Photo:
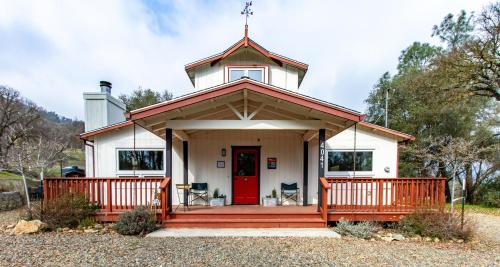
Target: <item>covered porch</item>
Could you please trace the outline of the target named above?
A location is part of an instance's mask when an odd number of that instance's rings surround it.
[[[177,184],[207,183],[210,194],[216,190],[220,193],[226,195],[227,205],[260,205],[264,197],[271,194],[274,189],[280,194],[282,183],[297,184],[300,192],[297,203],[280,203],[306,206],[310,204],[322,204],[319,178],[324,175],[325,161],[325,140],[361,121],[365,115],[348,109],[292,92],[247,79],[236,81],[128,113],[128,117],[136,126],[146,129],[165,140],[165,177],[171,177],[169,204],[188,203],[186,192],[182,198],[175,188]]]

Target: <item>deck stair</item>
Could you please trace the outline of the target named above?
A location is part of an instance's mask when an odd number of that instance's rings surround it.
[[[183,211],[170,214],[169,219],[164,222],[163,226],[169,228],[320,228],[326,226],[326,222],[321,218],[321,214],[312,209],[308,208],[305,210],[301,207],[297,209],[291,208],[285,209],[281,208],[247,207],[237,207],[235,208],[214,208],[205,210]]]

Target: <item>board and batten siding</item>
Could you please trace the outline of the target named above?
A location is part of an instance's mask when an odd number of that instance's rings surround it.
[[[255,52],[249,52],[241,51],[234,54],[212,66],[209,63],[204,65],[195,70],[194,74],[195,88],[198,90],[204,89],[223,84],[225,81],[225,66],[242,65],[256,65],[260,66],[265,65],[269,66],[268,80],[271,85],[294,91],[298,91],[298,81],[299,77],[298,70],[294,67],[290,66],[285,63],[281,66],[276,65],[276,63]]]
[[[260,198],[270,194],[275,188],[279,195],[281,182],[290,183],[297,182],[299,187],[302,188],[303,145],[302,140],[302,135],[294,132],[277,130],[269,131],[263,131],[241,130],[229,131],[216,130],[212,131],[201,131],[191,135],[189,141],[189,182],[207,182],[209,185],[209,190],[211,194],[214,189],[218,188],[220,193],[228,195],[228,202],[231,203],[232,155],[232,146],[260,146]],[[277,169],[267,169],[267,158],[277,158]],[[217,161],[225,161],[225,168],[217,168]],[[225,158],[220,154],[223,147],[227,152]]]
[[[189,142],[189,166],[188,175],[189,183],[196,182],[208,182],[211,195],[215,187],[228,196],[228,203],[231,203],[231,182],[232,146],[261,146],[260,173],[260,198],[271,194],[272,189],[276,189],[279,195],[281,182],[290,183],[297,182],[299,187],[303,191],[303,141],[302,134],[293,131],[279,130],[212,130],[210,131],[199,131],[190,135]],[[124,148],[133,149],[133,127],[127,127],[100,135],[95,137],[96,177],[111,177],[133,175],[133,172],[118,172],[117,167],[117,150]],[[373,171],[370,176],[387,178],[396,177],[397,159],[397,141],[365,130],[357,129],[357,150],[373,150]],[[308,202],[312,204],[317,203],[318,160],[318,142],[316,138],[309,142],[308,173],[309,180],[308,191]],[[165,149],[165,141],[137,125],[136,130],[136,149]],[[354,142],[354,128],[349,128],[326,141],[327,150],[352,150]],[[172,184],[183,183],[183,160],[182,142],[174,138],[173,147],[173,167]],[[277,158],[277,169],[267,169],[267,161],[269,157]],[[92,157],[91,149],[87,148],[87,170],[92,169]],[[135,175],[143,176],[152,175],[164,176],[164,171],[144,173],[137,171]],[[174,205],[179,202],[174,185],[172,192]],[[225,161],[225,168],[217,168],[217,161]],[[221,151],[225,147],[227,156],[222,156]],[[336,175],[344,177],[353,175],[349,173]],[[389,174],[384,171],[385,166],[390,168]],[[356,176],[367,176],[357,172]],[[93,172],[87,171],[87,175],[91,176]],[[324,176],[333,176],[326,172]]]
[[[391,138],[377,134],[371,131],[363,130],[358,127],[356,131],[356,151],[373,151],[373,170],[371,173],[357,172],[355,177],[396,178],[398,159],[398,144],[396,139]],[[314,139],[309,144],[309,188],[308,192],[309,196],[309,203],[317,204],[318,172],[318,140]],[[354,126],[339,133],[326,141],[327,155],[328,151],[335,150],[352,151],[354,147]],[[325,177],[353,177],[353,173],[349,172],[339,173],[329,173],[327,164],[325,167]],[[385,167],[389,167],[389,172],[385,172]],[[328,157],[325,161],[328,162]]]
[[[94,142],[96,171],[95,176],[100,177],[134,176],[165,176],[165,159],[163,169],[159,171],[118,171],[117,152],[120,149],[134,149],[134,127],[130,126],[124,128],[99,135],[95,137]],[[137,125],[135,132],[135,146],[137,150],[144,149],[157,149],[165,151],[165,141],[157,136]],[[175,139],[173,143],[173,170],[173,183],[182,183],[183,172],[182,159],[182,144],[179,140]],[[91,170],[92,162],[92,153],[91,149],[87,149],[87,168]],[[87,172],[87,176],[91,176],[92,172]]]

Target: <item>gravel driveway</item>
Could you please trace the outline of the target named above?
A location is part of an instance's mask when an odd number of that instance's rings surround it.
[[[99,235],[95,234],[47,233],[30,236],[19,237],[0,235],[0,266],[109,266],[113,265],[130,266],[193,265],[197,266],[216,265],[220,266],[305,265],[400,265],[455,266],[460,265],[489,266],[500,265],[500,247],[480,244],[427,243],[370,241],[351,239],[305,238],[148,238],[126,237],[113,234]]]
[[[190,265],[195,266],[248,266],[321,265],[327,266],[332,265],[345,266],[349,265],[372,266],[392,265],[413,266],[500,266],[500,244],[495,242],[478,241],[467,244],[402,241],[387,242],[383,241],[369,241],[347,238],[338,239],[332,238],[286,238],[266,237],[262,238],[242,237],[230,238],[226,237],[194,238],[145,238],[122,236],[114,234],[57,233],[53,232],[26,236],[10,236],[0,233],[0,266],[172,266]],[[5,213],[0,213],[0,224],[10,222]]]

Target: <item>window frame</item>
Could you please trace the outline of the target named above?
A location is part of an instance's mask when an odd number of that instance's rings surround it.
[[[326,152],[326,161],[325,176],[330,177],[373,177],[374,175],[375,159],[375,149],[356,149],[356,152],[371,152],[372,154],[372,166],[371,171],[329,171],[328,168],[329,156],[329,152],[354,152],[354,149],[327,149]]]
[[[227,65],[225,66],[224,75],[224,82],[229,84],[230,80],[230,75],[232,70],[244,70],[246,75],[244,76],[248,76],[248,70],[262,70],[262,81],[256,81],[268,84],[269,76],[269,66],[267,65]]]
[[[166,154],[164,148],[149,148],[145,147],[135,148],[122,147],[120,148],[116,148],[115,155],[115,170],[117,176],[135,176],[142,177],[154,175],[155,176],[164,176],[166,168]],[[147,151],[162,151],[163,156],[162,159],[163,162],[161,170],[119,170],[119,151],[138,151],[144,150]]]

